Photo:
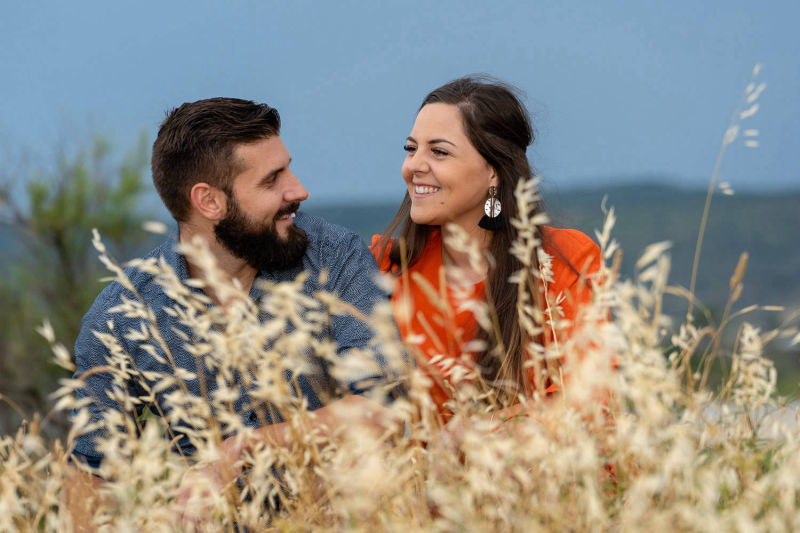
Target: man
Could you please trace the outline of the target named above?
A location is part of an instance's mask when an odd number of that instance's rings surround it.
[[[219,268],[231,281],[236,280],[254,302],[260,300],[263,281],[293,281],[303,270],[309,273],[302,291],[309,296],[323,287],[368,316],[376,302],[387,297],[376,285],[377,269],[372,256],[357,234],[297,211],[309,194],[290,169],[291,157],[280,137],[280,119],[277,111],[264,104],[229,98],[216,98],[184,104],[170,112],[161,126],[153,147],[152,170],[154,185],[178,225],[178,232],[147,256],[162,259],[173,268],[181,282],[203,277],[203,269],[176,251],[177,242],[187,243],[199,237],[206,243]],[[137,410],[148,404],[154,413],[163,414],[171,408],[163,392],[151,394],[153,384],[143,376],[174,371],[175,366],[190,372],[198,372],[197,358],[185,348],[193,333],[168,309],[173,302],[153,275],[131,269],[127,271],[134,288],[152,311],[170,354],[156,353],[126,333],[142,329],[143,318],[129,318],[113,310],[123,297],[132,298],[131,292],[116,281],[103,290],[85,316],[75,349],[77,369],[74,378],[85,380],[87,387],[78,392],[79,401],[88,402],[92,421],[101,421],[109,412],[122,410],[119,393],[144,400]],[[383,358],[373,351],[375,375],[350,381],[333,378],[324,360],[310,356],[301,374],[289,377],[311,410],[318,410],[320,420],[331,424],[330,409],[338,403],[360,402],[359,392],[388,377]],[[318,338],[334,340],[337,353],[369,347],[372,334],[368,326],[353,316],[333,316],[327,329],[318,333]],[[248,397],[244,388],[234,407],[244,426],[263,427],[262,435],[280,444],[285,438],[280,419]],[[123,385],[102,369],[109,364],[103,334],[112,335],[132,361],[130,376]],[[73,450],[74,459],[96,468],[104,458],[96,445],[102,429],[78,437]],[[188,391],[196,397],[214,396],[216,373],[206,367],[204,379],[184,379]],[[191,455],[193,448],[179,426],[171,428],[181,452]],[[223,467],[233,469],[241,451],[239,446],[227,446],[225,456],[229,462]],[[229,305],[220,295],[207,291],[213,305]],[[324,287],[319,275],[323,270],[327,272]]]

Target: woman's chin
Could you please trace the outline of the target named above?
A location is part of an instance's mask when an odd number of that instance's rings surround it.
[[[413,222],[418,225],[440,225],[440,223],[436,217],[429,214],[422,213],[416,214],[414,213],[413,208],[409,216]]]

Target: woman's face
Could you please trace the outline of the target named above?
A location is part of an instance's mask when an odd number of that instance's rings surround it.
[[[418,114],[411,133],[407,139],[405,147],[407,154],[402,166],[401,173],[407,185],[411,203],[410,217],[416,224],[441,225],[454,222],[471,233],[484,213],[483,208],[490,186],[497,186],[498,179],[494,170],[478,152],[469,140],[464,129],[460,110],[454,105],[434,103],[425,105]]]

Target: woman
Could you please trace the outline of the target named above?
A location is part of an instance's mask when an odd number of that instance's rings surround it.
[[[534,177],[525,153],[534,137],[527,111],[509,86],[491,78],[463,77],[432,91],[423,102],[405,146],[407,153],[401,172],[408,189],[400,209],[384,235],[373,237],[372,250],[382,270],[394,278],[393,307],[404,341],[417,347],[417,364],[432,378],[431,396],[439,411],[446,416],[445,402],[452,397],[454,376],[461,363],[476,364],[483,381],[494,394],[495,403],[505,407],[514,403],[519,394],[556,390],[559,379],[526,362],[531,358],[524,348],[530,340],[545,344],[555,341],[560,333],[546,332],[531,340],[523,330],[518,319],[519,286],[508,279],[522,267],[520,261],[508,252],[519,231],[510,222],[518,214],[514,193],[518,181]],[[590,299],[590,274],[600,269],[600,248],[580,231],[541,226],[536,230],[544,251],[551,257],[552,282],[545,284],[549,296],[564,295],[560,305],[564,319],[574,320],[578,306]],[[487,260],[477,262],[441,236],[445,224],[455,224],[474,241]],[[495,334],[478,328],[475,316],[462,305],[467,298],[486,300],[494,314]],[[530,293],[529,300],[545,310],[544,285]]]

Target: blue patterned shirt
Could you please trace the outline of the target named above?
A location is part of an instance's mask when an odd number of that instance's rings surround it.
[[[366,315],[370,314],[375,303],[388,297],[376,283],[379,273],[371,253],[359,236],[349,230],[309,215],[298,213],[294,222],[309,236],[309,244],[301,266],[293,270],[277,272],[258,272],[249,295],[256,302],[261,296],[259,279],[277,282],[292,281],[304,270],[310,274],[304,284],[304,294],[310,296],[322,289],[331,291]],[[126,339],[126,332],[141,329],[142,319],[125,317],[122,313],[110,313],[109,309],[120,304],[122,295],[133,299],[132,294],[115,280],[101,292],[83,319],[82,328],[75,345],[76,365],[75,379],[92,369],[107,365],[108,350],[95,335],[94,331],[114,334],[133,363],[131,378],[126,381],[127,393],[132,397],[146,397],[142,382],[148,372],[174,373],[171,366],[162,362],[142,348],[142,342]],[[175,329],[192,338],[191,330],[177,321],[166,309],[175,304],[151,275],[129,267],[126,272],[138,294],[154,313],[158,328],[177,366],[196,373],[198,364],[195,356],[184,349],[187,343]],[[374,348],[371,352],[383,374],[360,379],[352,382],[339,382],[331,376],[327,362],[320,357],[310,356],[297,380],[309,410],[314,410],[348,392],[359,394],[378,382],[390,377],[384,359]],[[316,338],[334,340],[338,354],[350,348],[367,348],[374,334],[366,324],[350,315],[333,315],[324,331],[316,332]],[[110,373],[96,372],[86,378],[87,388],[78,390],[78,399],[92,397],[89,409],[93,420],[101,420],[106,409],[121,409],[105,392],[115,387]],[[256,412],[243,386],[242,394],[233,406],[245,426],[255,427],[280,420],[274,409],[266,408]],[[183,283],[190,278],[185,258],[176,251],[177,237],[173,235],[145,257],[163,257]],[[93,466],[99,465],[103,455],[95,449],[94,441],[101,429],[76,438],[73,455]],[[215,391],[215,373],[205,368],[204,386],[210,395]],[[192,395],[202,396],[200,379],[184,380]],[[156,394],[157,410],[150,406],[152,412],[165,412],[164,392]],[[193,450],[187,438],[183,437],[177,444],[185,454],[191,454]],[[318,275],[324,268],[328,273],[327,283],[323,286]],[[260,320],[269,320],[262,311]],[[109,328],[109,321],[113,321],[113,332]]]

